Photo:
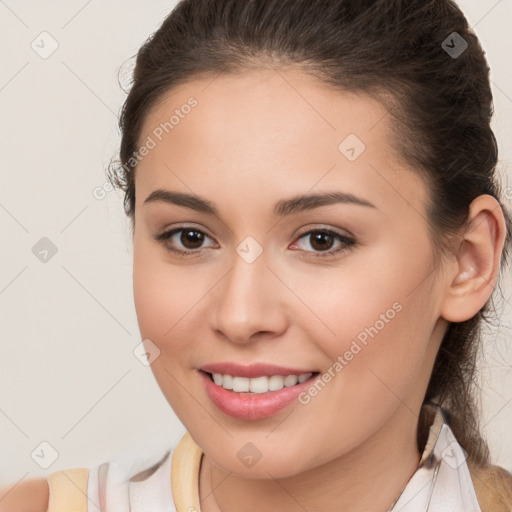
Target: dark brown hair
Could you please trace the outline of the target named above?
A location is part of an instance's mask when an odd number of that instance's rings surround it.
[[[487,62],[478,40],[457,5],[452,0],[182,0],[138,51],[130,91],[123,106],[119,124],[122,134],[119,159],[110,163],[108,175],[111,182],[125,192],[124,207],[134,226],[136,163],[132,157],[139,149],[141,126],[150,109],[172,88],[191,79],[268,67],[298,69],[341,91],[363,92],[379,98],[395,121],[392,125],[397,155],[424,178],[429,191],[428,222],[434,249],[434,270],[450,244],[468,227],[469,204],[481,194],[489,194],[500,202],[506,219],[507,235],[499,278],[508,257],[511,240],[511,219],[500,199],[501,193],[497,170],[497,144],[490,125],[493,109]],[[449,411],[450,424],[459,442],[474,462],[481,464],[489,462],[489,449],[480,432],[474,382],[483,321],[488,321],[493,295],[472,319],[449,325],[436,360],[424,401],[435,401]],[[426,418],[422,417],[419,425],[426,425]]]

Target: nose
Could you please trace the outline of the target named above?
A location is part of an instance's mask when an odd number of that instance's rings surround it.
[[[231,268],[221,279],[215,287],[210,297],[209,318],[210,327],[219,335],[233,343],[244,344],[264,337],[273,338],[283,333],[287,329],[289,315],[287,309],[287,303],[284,299],[285,287],[268,267],[266,259],[263,254],[250,264],[236,253]]]

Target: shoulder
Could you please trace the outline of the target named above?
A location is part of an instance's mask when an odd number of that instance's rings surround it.
[[[49,497],[49,487],[46,478],[29,479],[26,482],[14,483],[10,485],[2,485],[0,488],[0,512],[47,512]]]
[[[176,512],[173,494],[171,473],[178,481],[178,488],[183,482],[178,480],[187,468],[190,446],[182,441],[177,446],[167,447],[151,445],[136,449],[131,449],[107,461],[90,468],[80,467],[59,470],[49,474],[46,478],[34,479],[16,484],[0,486],[0,512],[60,512],[73,510],[73,512],[87,511],[87,504],[89,500],[97,504],[97,511],[108,511],[113,504],[123,510],[131,510],[139,512]],[[176,457],[176,465],[172,467],[173,456],[175,452],[182,455]]]
[[[468,463],[469,470],[482,512],[512,512],[512,474],[500,466],[494,465],[478,466],[474,464]]]

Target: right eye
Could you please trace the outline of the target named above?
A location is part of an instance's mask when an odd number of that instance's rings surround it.
[[[200,247],[206,238],[211,238],[203,232],[196,228],[191,226],[185,226],[183,227],[175,228],[152,237],[163,244],[166,250],[184,257],[204,252],[204,249],[200,249]],[[184,249],[177,247],[178,242],[183,245]]]

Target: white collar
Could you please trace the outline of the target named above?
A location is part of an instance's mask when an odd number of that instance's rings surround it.
[[[481,512],[469,470],[466,460],[466,453],[457,441],[445,418],[442,408],[438,406],[434,406],[436,410],[434,420],[430,428],[428,439],[417,469],[387,512],[447,512]],[[423,407],[431,407],[429,404]]]

